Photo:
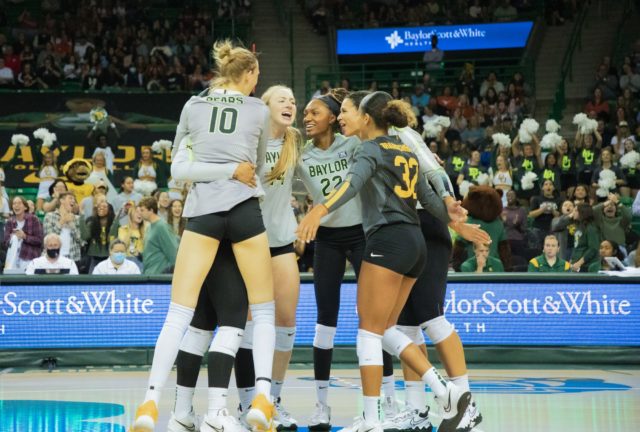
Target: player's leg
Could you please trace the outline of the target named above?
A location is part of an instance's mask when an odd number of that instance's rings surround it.
[[[222,217],[212,214],[190,219],[181,240],[177,255],[172,282],[171,301],[165,321],[156,344],[144,403],[138,407],[132,430],[138,432],[153,431],[157,420],[158,412],[157,408],[161,393],[176,358],[180,343],[194,314],[195,308],[201,288],[215,258],[219,244],[219,238],[223,238],[224,228]]]
[[[176,391],[174,408],[167,428],[168,432],[189,432],[200,426],[196,418],[192,404],[198,377],[201,367],[203,357],[211,343],[217,320],[217,316],[209,298],[209,293],[215,268],[218,265],[226,245],[221,244],[218,256],[206,280],[199,297],[194,316],[187,331],[182,339],[176,361],[177,379]],[[228,243],[226,248],[231,248]]]
[[[332,358],[340,301],[340,290],[346,264],[346,256],[342,245],[339,239],[342,229],[338,228],[333,229],[321,227],[316,240],[314,259],[314,286],[317,310],[317,320],[313,344],[314,376],[316,388],[317,402],[309,421],[309,429],[315,431],[325,431],[331,429],[331,412],[328,402],[328,393]]]
[[[273,379],[271,394],[275,402],[277,430],[297,430],[297,422],[282,405],[281,392],[287,369],[290,361],[295,339],[296,327],[296,311],[298,303],[300,283],[299,273],[293,245],[289,245],[283,248],[272,248],[272,260],[276,309],[276,339],[273,370]]]
[[[250,199],[238,205],[231,210],[227,218],[229,234],[237,264],[246,287],[253,324],[253,354],[256,379],[256,394],[246,419],[257,428],[267,430],[272,427],[272,419],[275,410],[270,400],[271,379],[275,341],[275,309],[271,260],[267,237],[257,199]]]
[[[210,295],[210,301],[214,305],[218,319],[218,330],[209,349],[208,358],[208,409],[201,426],[201,432],[212,432],[224,430],[228,432],[243,432],[243,428],[237,418],[229,414],[227,407],[227,398],[231,373],[234,363],[236,354],[242,342],[248,309],[248,301],[247,294],[242,277],[238,268],[235,264],[234,255],[230,252],[228,256],[220,256],[219,260],[228,259],[227,263],[221,267],[219,277],[220,283],[216,284]]]

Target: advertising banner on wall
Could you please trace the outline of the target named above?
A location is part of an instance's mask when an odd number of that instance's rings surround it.
[[[438,47],[444,51],[461,51],[522,48],[526,46],[529,35],[533,27],[533,21],[521,22],[485,24],[470,24],[439,26],[409,27],[365,29],[346,29],[337,31],[337,55],[393,54],[419,52],[424,52],[431,49],[431,35],[438,35]]]
[[[161,139],[173,140],[182,107],[190,97],[188,93],[139,94],[82,93],[2,93],[0,108],[0,165],[6,174],[5,186],[12,188],[37,187],[39,182],[37,176],[42,158],[41,141],[33,137],[33,132],[40,128],[46,128],[58,137],[52,148],[60,165],[73,158],[91,158],[101,135],[106,135],[108,143],[115,155],[114,168],[114,184],[119,184],[121,177],[132,172],[143,146],[151,146],[154,141]],[[91,110],[102,108],[108,115],[107,120],[97,128],[90,115]],[[24,134],[30,138],[29,145],[22,147],[11,146],[11,137],[15,134]]]
[[[555,283],[457,283],[450,283],[445,306],[446,316],[454,324],[465,345],[594,346],[640,346],[640,291],[631,287],[628,283],[612,284],[589,283],[574,285]],[[170,285],[161,283],[125,284],[80,284],[0,286],[0,349],[134,347],[153,347],[165,318],[170,298]],[[335,341],[339,345],[355,345],[358,322],[356,312],[356,284],[344,283],[342,287],[338,330]],[[312,283],[302,283],[301,288],[296,339],[297,346],[312,345],[316,318],[314,290]]]

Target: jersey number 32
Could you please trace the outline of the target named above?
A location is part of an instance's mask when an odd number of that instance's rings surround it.
[[[394,166],[402,168],[402,179],[404,184],[395,186],[394,191],[396,195],[403,199],[411,198],[416,199],[417,195],[415,189],[418,177],[418,163],[416,159],[412,157],[407,158],[398,154],[394,160]]]

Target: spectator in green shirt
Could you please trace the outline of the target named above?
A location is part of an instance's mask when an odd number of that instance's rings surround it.
[[[528,272],[569,272],[571,269],[570,263],[558,257],[558,255],[560,248],[558,239],[553,235],[547,235],[544,240],[543,254],[530,260],[528,268]]]
[[[176,260],[178,245],[177,238],[173,232],[172,228],[162,219],[157,215],[158,207],[157,201],[152,197],[145,197],[140,201],[139,205],[143,219],[149,222],[149,226],[145,234],[144,241],[143,266],[145,275],[151,275],[171,272]]]
[[[498,272],[504,272],[504,268],[502,262],[497,258],[490,256],[488,246],[484,244],[474,244],[473,251],[474,249],[475,256],[465,261],[461,266],[461,272],[466,272],[470,273],[473,272],[477,273]]]
[[[619,245],[615,242],[611,240],[603,240],[600,244],[599,253],[600,259],[597,261],[589,265],[589,273],[597,273],[601,270],[615,270],[615,268],[610,267],[608,263],[605,259],[607,257],[616,257],[622,261],[622,255],[620,251]]]
[[[579,204],[574,211],[572,217],[577,221],[579,225],[574,234],[575,246],[572,255],[572,270],[577,272],[580,271],[588,271],[589,265],[598,260],[598,253],[600,242],[600,234],[594,222],[593,209],[589,204]]]
[[[614,194],[609,194],[608,198],[604,203],[598,204],[593,207],[595,223],[599,230],[603,238],[613,241],[620,245],[626,245],[626,235],[629,230],[631,225],[632,215],[631,209],[622,205],[619,201],[618,196]]]

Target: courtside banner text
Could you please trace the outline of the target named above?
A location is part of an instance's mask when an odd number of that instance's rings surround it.
[[[464,343],[470,345],[549,345],[640,346],[640,290],[623,281],[617,284],[571,284],[524,282],[510,283],[450,283],[445,307],[448,318],[456,327]],[[161,283],[145,284],[102,284],[0,286],[0,349],[127,347],[152,347],[163,324],[169,301],[170,285]],[[355,299],[356,284],[346,282],[342,287],[342,297],[336,342],[340,345],[355,345],[357,322]],[[302,283],[298,316],[297,345],[312,345],[316,314],[313,284]]]
[[[439,40],[438,47],[444,51],[525,48],[529,35],[533,26],[533,22],[523,22],[486,24],[472,24],[437,26],[342,30],[337,30],[337,55],[387,54],[417,52],[423,52],[431,49],[431,36],[435,34]]]

